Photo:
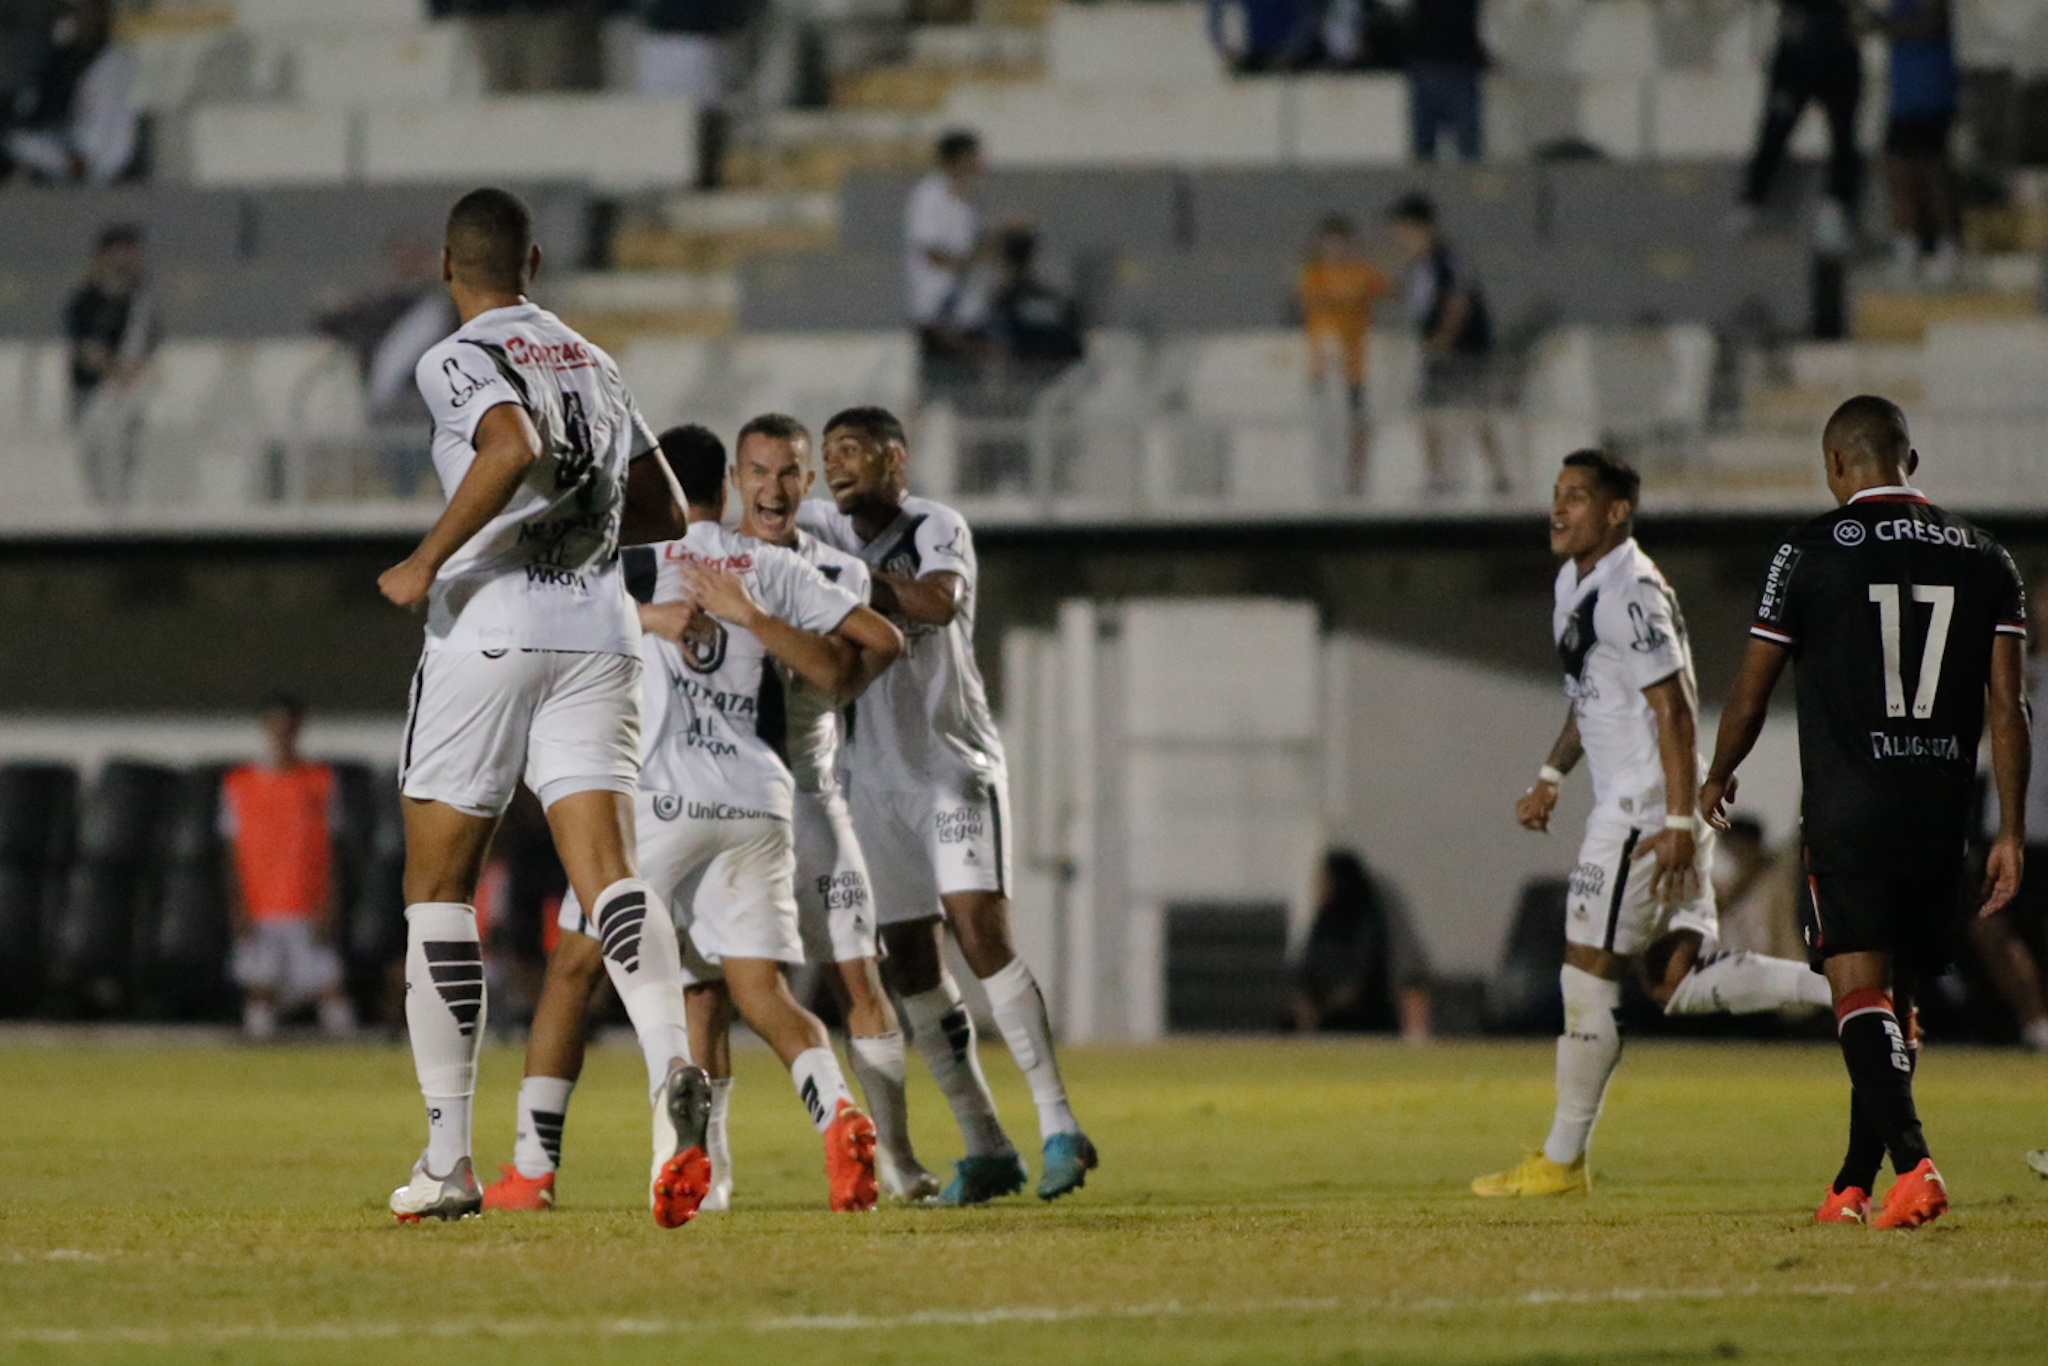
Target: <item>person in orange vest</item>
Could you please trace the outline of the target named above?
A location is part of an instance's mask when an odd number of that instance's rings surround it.
[[[343,1036],[355,1028],[354,1008],[343,989],[341,960],[330,942],[334,901],[331,820],[335,783],[331,768],[304,760],[297,747],[305,708],[295,697],[277,696],[265,703],[260,716],[268,747],[267,760],[234,768],[223,778],[221,828],[229,851],[228,888],[235,943],[233,975],[244,991],[244,1031],[260,1040],[274,1034],[280,1010],[317,999],[322,1031]]]
[[[1323,220],[1310,244],[1297,284],[1298,300],[1311,349],[1309,378],[1319,387],[1334,373],[1343,382],[1347,416],[1348,491],[1355,496],[1363,494],[1367,453],[1366,375],[1367,345],[1374,305],[1392,287],[1389,277],[1362,254],[1355,222],[1343,214],[1331,214]]]

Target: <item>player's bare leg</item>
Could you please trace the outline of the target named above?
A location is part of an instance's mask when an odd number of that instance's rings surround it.
[[[649,1185],[655,1220],[667,1228],[689,1222],[709,1187],[709,1160],[702,1147],[711,1103],[708,1080],[689,1055],[679,940],[668,912],[653,888],[638,876],[633,853],[634,822],[631,796],[613,790],[592,790],[565,795],[548,806],[547,817],[572,888],[600,945],[604,966],[632,1022],[649,1073],[654,1159]]]
[[[501,1166],[501,1178],[484,1189],[485,1209],[533,1210],[552,1209],[568,1105],[583,1065],[588,1033],[589,1005],[606,973],[599,941],[580,933],[564,930],[548,961],[528,1038],[524,1076],[519,1093],[513,1164]]]
[[[975,1024],[946,965],[943,953],[944,922],[936,918],[883,925],[881,930],[890,978],[899,994],[914,1041],[949,1104],[961,1132],[965,1153],[940,1200],[949,1203],[972,1204],[1020,1190],[1026,1178],[1025,1167],[1002,1127],[980,1065]]]
[[[941,899],[964,958],[986,991],[993,1013],[1016,1063],[1025,1074],[1038,1112],[1044,1146],[1044,1169],[1037,1194],[1049,1201],[1080,1187],[1098,1162],[1096,1151],[1075,1120],[1058,1066],[1046,1002],[1027,964],[1016,955],[1010,936],[1008,900],[1001,892],[976,891],[945,894]]]
[[[830,1045],[829,1034],[822,1021],[795,999],[777,961],[729,957],[723,959],[724,986],[739,1014],[788,1067],[799,1096],[824,1140],[832,1208],[844,1211],[872,1209],[877,1199],[874,1168],[875,1132],[873,1121],[856,1104]]]
[[[733,1188],[733,1171],[729,1127],[733,1082],[730,1043],[732,1025],[736,1017],[731,998],[722,979],[694,982],[685,992],[692,1052],[710,1077],[712,1099],[706,1146],[711,1160],[711,1189],[700,1209],[715,1212],[729,1209]]]
[[[478,1056],[487,1016],[481,949],[473,898],[496,818],[466,813],[444,803],[406,798],[402,804],[408,846],[403,883],[407,904],[406,1013],[416,1072],[429,1117],[429,1141],[407,1184],[393,1193],[389,1206],[401,1222],[462,1217],[481,1210],[481,1191],[474,1174],[471,1155],[471,1120]]]
[[[877,1127],[878,1176],[886,1192],[897,1199],[915,1203],[938,1196],[942,1185],[916,1158],[909,1132],[906,1095],[907,1063],[904,1039],[896,1012],[883,986],[878,963],[872,956],[835,962],[824,978],[847,1024],[849,1064]]]
[[[1834,994],[1839,1040],[1852,1083],[1852,1127],[1850,1160],[1868,1164],[1873,1185],[1877,1171],[1868,1156],[1873,1129],[1890,1156],[1897,1179],[1870,1224],[1880,1228],[1913,1228],[1938,1218],[1949,1206],[1944,1181],[1930,1157],[1911,1091],[1916,1059],[1910,1034],[1912,982],[1894,979],[1892,955],[1874,952],[1836,954],[1825,961],[1826,974]],[[1852,1180],[1863,1173],[1846,1170],[1844,1176]]]

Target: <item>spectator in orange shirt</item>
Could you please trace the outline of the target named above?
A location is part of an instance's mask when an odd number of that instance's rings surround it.
[[[1364,492],[1367,443],[1365,391],[1367,338],[1374,304],[1390,290],[1390,278],[1362,255],[1355,223],[1346,215],[1334,214],[1325,217],[1310,244],[1296,289],[1311,350],[1310,363],[1311,381],[1319,387],[1335,373],[1342,375],[1346,398],[1349,491],[1356,495]]]
[[[333,917],[332,841],[330,817],[335,778],[328,766],[305,762],[297,747],[305,709],[297,699],[279,696],[266,703],[261,718],[269,750],[267,762],[238,767],[224,776],[222,790],[222,832],[229,849],[228,888],[235,940],[234,977],[245,993],[244,1030],[254,1039],[274,1034],[280,1011],[317,999],[322,1032],[340,1036],[354,1030],[354,1009],[342,989],[341,960],[329,941]]]

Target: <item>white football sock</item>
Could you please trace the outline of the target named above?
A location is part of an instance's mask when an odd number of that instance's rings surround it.
[[[1544,1145],[1544,1155],[1554,1162],[1568,1166],[1583,1156],[1600,1111],[1605,1088],[1621,1056],[1622,1044],[1615,1013],[1621,1000],[1621,986],[1566,964],[1560,974],[1564,1000],[1565,1032],[1558,1038],[1556,1060],[1556,1107],[1553,1128]]]
[[[992,1011],[1016,1063],[1026,1075],[1039,1115],[1042,1137],[1081,1132],[1071,1110],[1054,1051],[1049,1018],[1043,996],[1026,962],[1020,957],[980,982],[990,999]]]
[[[1015,1152],[996,1115],[993,1099],[979,1064],[974,1021],[962,1003],[958,987],[947,974],[936,988],[903,998],[904,1017],[914,1036],[914,1040],[954,1114],[968,1156],[1004,1155]]]
[[[515,1167],[522,1176],[532,1179],[547,1175],[559,1169],[563,1134],[570,1097],[576,1084],[573,1080],[532,1075],[522,1081],[518,1098],[518,1112],[515,1139]]]
[[[277,1029],[277,1012],[274,1005],[267,1001],[250,1000],[245,1003],[243,1011],[243,1030],[251,1040],[264,1041],[273,1037]]]
[[[609,885],[598,895],[590,919],[603,948],[606,970],[634,1027],[648,1072],[650,1096],[659,1090],[675,1060],[691,1060],[678,935],[667,911],[649,883],[639,878],[626,878]]]
[[[428,1171],[444,1177],[471,1151],[471,1117],[477,1062],[487,1017],[481,948],[473,907],[454,903],[420,903],[407,907],[406,1014],[416,1073],[429,1114]]]
[[[902,1167],[916,1163],[908,1129],[906,1088],[907,1058],[905,1041],[901,1032],[893,1031],[879,1036],[850,1036],[848,1042],[848,1062],[865,1098],[868,1112],[877,1126],[878,1146]]]
[[[731,1077],[711,1080],[711,1106],[706,1136],[706,1146],[712,1172],[712,1191],[702,1209],[721,1210],[728,1207],[732,1178],[732,1163],[729,1132],[729,1121],[733,1083]]]
[[[1681,979],[1664,1010],[1667,1015],[1720,1013],[1743,1014],[1771,1011],[1795,1004],[1832,1005],[1830,989],[1825,977],[1812,971],[1805,963],[1738,950],[1701,961]]]
[[[854,1103],[835,1055],[830,1047],[814,1047],[801,1052],[790,1064],[792,1081],[815,1126],[821,1133],[829,1127],[838,1112],[841,1102]]]

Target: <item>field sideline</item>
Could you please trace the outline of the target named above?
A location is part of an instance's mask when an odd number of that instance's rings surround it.
[[[1068,1080],[1106,1163],[1085,1191],[1050,1208],[1022,1198],[973,1211],[891,1210],[856,1218],[825,1212],[817,1145],[772,1057],[744,1051],[733,1120],[740,1208],[665,1234],[645,1216],[644,1073],[629,1048],[596,1049],[569,1125],[561,1212],[401,1229],[382,1208],[422,1142],[423,1124],[403,1047],[48,1046],[0,1036],[0,1362],[664,1361],[1341,1363],[2048,1360],[2048,1190],[2020,1160],[2048,1137],[2048,1062],[2016,1053],[1930,1048],[1916,1088],[1957,1208],[1935,1228],[1913,1235],[1811,1225],[1810,1212],[1839,1157],[1845,1089],[1839,1055],[1824,1045],[1631,1044],[1595,1141],[1596,1194],[1588,1201],[1480,1203],[1463,1186],[1541,1137],[1550,1107],[1548,1043],[1453,1043],[1417,1051],[1382,1042],[1209,1042],[1068,1051]],[[479,1167],[508,1159],[519,1053],[490,1049],[479,1099]],[[956,1140],[938,1094],[913,1066],[913,1106],[928,1162],[953,1156]],[[998,1047],[986,1057],[1006,1119],[1020,1140],[1033,1126],[1023,1083]]]

